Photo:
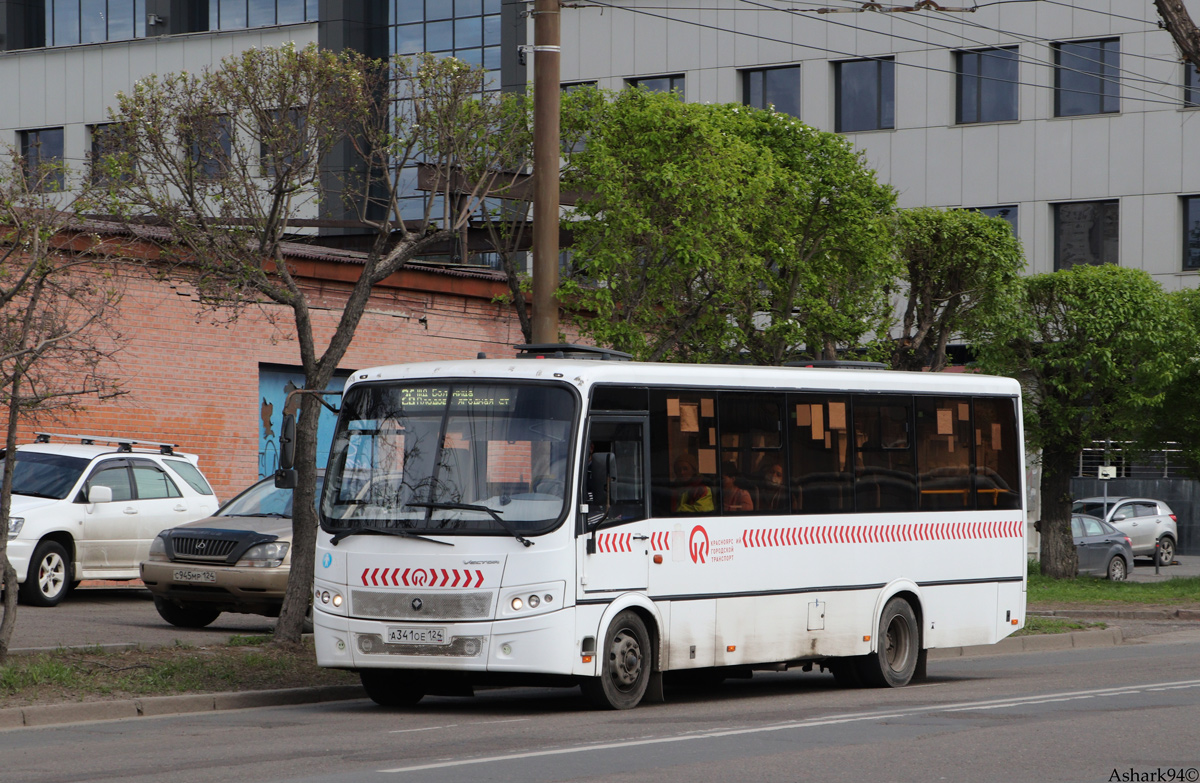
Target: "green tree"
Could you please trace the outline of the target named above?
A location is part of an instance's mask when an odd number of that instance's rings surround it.
[[[1172,382],[1165,385],[1163,403],[1141,435],[1139,446],[1144,450],[1160,448],[1166,443],[1174,443],[1179,451],[1172,455],[1172,461],[1181,460],[1193,477],[1200,480],[1200,414],[1195,405],[1196,391],[1200,386],[1200,289],[1191,288],[1173,292],[1168,294],[1178,328],[1177,354],[1180,358],[1179,372]]]
[[[886,289],[899,270],[891,250],[889,220],[895,193],[877,181],[861,155],[842,137],[813,129],[784,114],[737,105],[684,104],[677,96],[629,90],[581,106],[588,114],[586,144],[572,153],[565,187],[587,194],[566,222],[574,237],[572,274],[563,288],[587,315],[578,320],[579,329],[599,343],[629,351],[640,358],[709,361],[748,359],[757,363],[778,364],[799,354],[834,357],[838,348],[856,346],[867,336],[885,331],[890,312]]]
[[[587,119],[578,121],[568,112],[563,125],[579,122],[591,127],[584,143],[570,153],[569,169],[564,174],[564,189],[585,193],[565,222],[573,237],[571,269],[563,284],[563,298],[575,304],[579,329],[597,342],[649,360],[715,361],[736,350],[737,331],[731,317],[746,299],[760,299],[756,284],[761,266],[748,216],[760,218],[767,208],[772,178],[771,162],[746,141],[728,133],[712,119],[717,107],[682,102],[677,96],[632,89],[580,106]]]
[[[1056,578],[1073,578],[1078,568],[1069,523],[1071,503],[1070,481],[1082,449],[1098,438],[1115,435],[1125,437],[1139,430],[1164,399],[1164,388],[1180,371],[1180,336],[1171,300],[1145,271],[1109,265],[1078,265],[1068,270],[1022,279],[1020,317],[992,322],[988,336],[977,345],[982,370],[1019,377],[1023,382],[1026,436],[1029,447],[1041,451],[1042,572]]]
[[[524,110],[506,95],[482,92],[485,72],[452,58],[396,58],[385,64],[354,53],[287,47],[251,49],[201,73],[146,78],[117,100],[115,152],[108,157],[113,205],[135,218],[159,221],[170,230],[162,251],[173,272],[194,283],[204,304],[234,313],[244,306],[277,306],[290,310],[307,390],[324,390],[352,342],[373,287],[434,246],[452,242],[465,228],[501,174],[523,169]],[[326,195],[321,183],[337,182],[345,205],[371,240],[328,343],[318,344],[310,309],[311,288],[305,286],[283,254],[283,243],[296,234],[298,219],[317,217]],[[304,394],[296,429],[296,468],[291,575],[275,638],[282,643],[298,643],[311,591],[317,522],[314,501],[319,400]],[[408,177],[419,163],[433,185],[422,193],[412,189]],[[332,169],[334,157],[345,167]]]
[[[1006,221],[973,211],[918,208],[899,212],[897,247],[904,269],[901,285],[906,307],[893,346],[891,365],[897,369],[919,371],[927,367],[934,372],[942,370],[947,362],[946,348],[952,338],[961,337],[969,344],[976,342],[976,337],[987,324],[1013,317],[1017,303],[1014,294],[1017,280],[1025,265],[1022,247]]]
[[[737,319],[741,333],[739,346],[753,363],[776,365],[802,354],[812,358],[836,359],[840,349],[860,349],[886,332],[894,313],[888,292],[901,270],[894,255],[891,222],[896,196],[892,188],[878,182],[864,155],[840,135],[816,130],[783,113],[732,105],[713,107],[715,118],[728,132],[753,145],[759,155],[775,164],[765,171],[771,189],[765,204],[745,216],[754,230],[752,241],[762,260],[757,283],[763,288],[759,300],[746,299]]]

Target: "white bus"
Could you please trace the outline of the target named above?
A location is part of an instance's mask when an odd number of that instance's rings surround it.
[[[599,706],[625,709],[662,696],[663,674],[680,672],[701,683],[758,670],[825,667],[842,683],[896,687],[922,676],[928,648],[995,643],[1023,626],[1027,598],[1021,397],[1015,380],[974,375],[862,370],[661,364],[593,360],[613,353],[566,346],[537,358],[408,364],[357,371],[346,386],[324,483],[315,571],[315,640],[319,665],[357,670],[370,697],[381,705],[411,705],[427,694],[470,694],[478,684],[578,685]]]

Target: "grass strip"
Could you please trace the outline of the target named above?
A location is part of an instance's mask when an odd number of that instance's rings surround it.
[[[228,645],[200,647],[183,646],[139,649],[117,652],[94,649],[57,650],[47,653],[12,655],[0,669],[0,708],[42,703],[108,700],[145,696],[259,690],[358,683],[357,676],[348,672],[318,668],[311,645],[292,649],[268,645],[270,637],[242,637],[233,637]]]
[[[1027,615],[1024,628],[1014,633],[1013,636],[1028,636],[1050,634],[1057,634],[1088,630],[1099,630],[1107,628],[1107,624],[1103,622],[1090,622],[1057,617],[1049,617],[1033,615]]]
[[[1062,604],[1107,605],[1136,604],[1181,606],[1200,605],[1200,577],[1176,577],[1157,582],[1115,582],[1091,576],[1080,576],[1073,579],[1052,579],[1042,575],[1037,561],[1030,561],[1028,576],[1028,600],[1029,604]]]

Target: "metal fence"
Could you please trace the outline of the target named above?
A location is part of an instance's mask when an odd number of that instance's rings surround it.
[[[1132,444],[1119,441],[1097,441],[1081,452],[1076,474],[1080,478],[1096,478],[1100,476],[1100,467],[1109,466],[1115,471],[1113,478],[1132,479],[1192,479],[1179,456],[1180,450],[1176,443],[1165,443],[1158,449],[1147,452],[1140,452],[1133,449]]]

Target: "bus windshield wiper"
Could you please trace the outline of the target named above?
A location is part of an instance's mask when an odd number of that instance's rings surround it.
[[[466,510],[487,513],[507,532],[526,547],[531,547],[534,543],[520,534],[501,517],[499,512],[484,505],[476,504],[450,503],[424,502],[411,502],[406,504],[406,507],[428,508],[434,510]]]
[[[363,534],[370,534],[389,535],[426,541],[433,543],[450,546],[456,546],[451,542],[438,540],[398,528],[387,528],[365,527],[359,527],[342,530],[333,535],[330,543],[335,546],[342,540],[352,535]]]

